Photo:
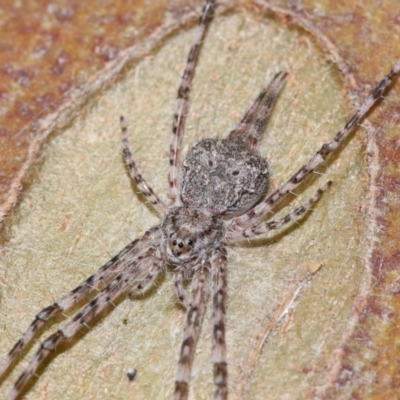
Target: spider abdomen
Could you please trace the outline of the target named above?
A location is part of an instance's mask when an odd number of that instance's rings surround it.
[[[214,215],[224,216],[239,215],[253,206],[267,190],[269,173],[267,161],[249,146],[246,136],[241,135],[231,139],[226,138],[221,140],[211,139],[205,139],[197,143],[189,152],[182,165],[182,177],[180,185],[181,191],[181,200],[184,205],[191,208],[204,209]]]

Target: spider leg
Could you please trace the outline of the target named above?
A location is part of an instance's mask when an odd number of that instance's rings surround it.
[[[118,297],[128,290],[133,285],[141,286],[140,290],[144,289],[145,285],[152,281],[148,279],[148,272],[145,271],[146,267],[151,271],[155,269],[160,271],[159,261],[152,254],[152,248],[146,254],[138,258],[138,262],[129,265],[122,271],[117,276],[110,284],[106,287],[62,328],[50,336],[42,342],[39,349],[6,397],[6,400],[13,400],[19,397],[22,390],[25,385],[35,374],[49,354],[56,349],[59,344],[69,341],[83,326],[85,326],[98,315]],[[137,278],[136,270],[142,272],[141,276]]]
[[[160,271],[162,266],[160,263],[153,263],[153,264],[147,272],[139,282],[134,284],[132,288],[129,292],[129,296],[134,296],[141,293],[144,293],[151,283],[154,282]],[[144,258],[148,257],[150,259],[154,259],[154,256],[152,254],[152,250],[150,250],[144,257]]]
[[[176,296],[179,300],[188,310],[189,306],[183,285],[183,280],[191,275],[191,271],[195,270],[196,264],[198,261],[196,258],[194,261],[190,261],[174,269],[173,275],[174,291]]]
[[[189,308],[188,308],[186,325],[184,331],[184,335],[177,370],[175,384],[174,400],[185,400],[188,398],[190,374],[196,343],[200,333],[200,329],[206,306],[206,302],[209,295],[209,274],[210,264],[205,262],[194,274],[192,284],[192,294]]]
[[[125,267],[127,262],[132,262],[145,250],[147,250],[149,242],[152,240],[152,236],[157,232],[159,227],[147,232],[142,237],[133,241],[103,266],[94,274],[85,280],[85,281],[52,305],[47,307],[38,313],[36,317],[27,330],[0,364],[0,380],[10,366],[17,358],[23,349],[25,349],[40,328],[54,316],[65,312],[76,304],[93,291],[98,289],[105,283],[111,279]]]
[[[179,268],[178,268],[173,272],[173,276],[174,290],[176,296],[183,305],[187,308],[189,307],[186,297],[183,285],[184,272],[185,271]]]
[[[129,170],[131,177],[136,184],[138,188],[143,195],[148,198],[150,203],[153,207],[161,216],[165,215],[167,208],[166,206],[153,190],[140,173],[134,162],[129,146],[127,134],[127,129],[128,129],[123,116],[121,116],[120,120],[122,135],[122,146],[123,154],[124,158]]]
[[[359,109],[354,114],[332,140],[324,144],[318,152],[285,183],[257,205],[242,215],[233,219],[231,224],[242,227],[247,227],[264,216],[285,197],[288,193],[292,191],[320,165],[324,162],[328,155],[336,149],[348,136],[357,124],[363,119],[393,80],[396,75],[400,72],[400,61],[399,59],[391,70],[377,85],[366,99]]]
[[[176,107],[173,118],[172,135],[170,148],[168,180],[169,184],[169,196],[173,202],[179,194],[179,173],[180,167],[179,154],[187,111],[190,87],[194,74],[195,65],[199,51],[205,32],[208,20],[212,13],[214,6],[214,0],[207,0],[203,8],[198,24],[193,43],[188,56],[186,66],[178,90],[176,103]]]
[[[216,400],[226,400],[228,395],[227,377],[228,377],[226,352],[225,329],[226,304],[227,282],[227,253],[225,248],[217,250],[211,261],[213,296],[213,349],[214,379],[217,387],[214,398]]]
[[[331,185],[333,181],[328,181],[325,185],[318,189],[309,200],[279,220],[275,220],[264,222],[259,223],[249,228],[238,231],[234,231],[227,235],[229,241],[240,238],[240,237],[248,239],[249,238],[266,233],[269,231],[279,229],[283,226],[291,222],[294,222],[300,219],[320,198],[323,194]]]
[[[284,83],[287,73],[281,71],[274,75],[274,76],[263,89],[259,94],[236,127],[229,133],[228,137],[233,138],[248,130],[248,139],[252,148],[257,149],[260,135],[263,130],[266,120],[271,110],[277,96]]]

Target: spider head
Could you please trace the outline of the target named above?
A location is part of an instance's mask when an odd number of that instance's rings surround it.
[[[172,233],[171,232],[171,237],[168,243],[168,252],[175,258],[185,259],[189,256],[193,248],[194,243],[194,239],[189,238],[191,237],[186,238],[185,236],[181,237]]]
[[[174,265],[178,265],[188,261],[193,258],[202,256],[212,247],[217,246],[223,236],[224,226],[222,220],[214,216],[185,207],[177,207],[170,210],[162,222],[163,241],[167,259]]]

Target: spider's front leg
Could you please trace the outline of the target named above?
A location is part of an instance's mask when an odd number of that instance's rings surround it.
[[[214,367],[214,380],[217,387],[214,400],[226,400],[228,395],[228,388],[227,384],[228,372],[227,367],[226,344],[225,336],[226,316],[227,279],[227,253],[225,248],[215,250],[215,252],[211,260],[213,308],[213,343],[212,356]]]
[[[192,285],[192,295],[191,300],[188,306],[187,318],[176,377],[174,400],[184,400],[188,398],[191,366],[193,360],[195,348],[200,332],[201,324],[205,310],[207,299],[209,295],[210,277],[210,269],[211,273],[213,304],[213,353],[214,377],[216,388],[214,400],[226,400],[228,395],[227,380],[227,366],[225,332],[225,328],[227,280],[227,254],[225,248],[217,248],[213,253],[210,263],[206,262],[200,266],[192,265],[195,270]],[[178,269],[179,276],[183,276],[184,269]]]
[[[152,281],[157,274],[161,269],[161,262],[155,256],[154,248],[148,248],[146,252],[140,256],[135,262],[128,262],[124,263],[125,269],[118,274],[111,283],[107,286],[63,327],[42,342],[39,349],[17,381],[12,389],[7,396],[5,400],[14,400],[20,397],[22,391],[27,382],[34,376],[43,364],[49,354],[53,351],[61,344],[67,342],[73,338],[75,334],[90,322],[110,305],[113,305],[113,301],[125,293],[133,287],[136,290],[144,290]]]
[[[194,274],[192,284],[192,291],[190,303],[187,313],[187,318],[184,331],[184,335],[179,358],[175,384],[174,400],[185,400],[188,398],[191,367],[194,355],[196,344],[200,333],[200,329],[204,314],[209,293],[209,285],[210,265],[208,262],[198,267]]]
[[[189,306],[189,304],[186,298],[185,291],[183,285],[184,275],[184,271],[181,267],[177,267],[173,274],[174,291],[176,296],[179,300],[185,307],[187,310]]]
[[[127,246],[103,266],[94,274],[89,277],[85,281],[52,305],[47,307],[38,313],[35,319],[13,348],[0,364],[0,381],[4,377],[6,372],[9,368],[16,360],[20,354],[28,345],[40,329],[53,317],[67,311],[95,290],[98,290],[122,270],[125,268],[127,262],[135,262],[136,258],[141,256],[141,254],[147,250],[153,236],[158,234],[159,230],[158,227],[148,232],[141,238],[135,240]]]
[[[187,309],[189,308],[190,304],[186,295],[184,287],[183,282],[188,279],[192,277],[192,272],[195,271],[196,267],[199,263],[198,258],[193,260],[174,267],[173,275],[174,291],[175,294],[178,299],[185,307]]]

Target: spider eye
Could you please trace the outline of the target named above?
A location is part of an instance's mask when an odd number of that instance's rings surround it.
[[[182,242],[181,241],[178,245],[179,248],[182,248],[184,246]]]
[[[188,241],[188,245],[190,246],[194,243],[193,242],[190,238]]]
[[[171,243],[175,246],[177,245],[177,241],[175,240]]]

